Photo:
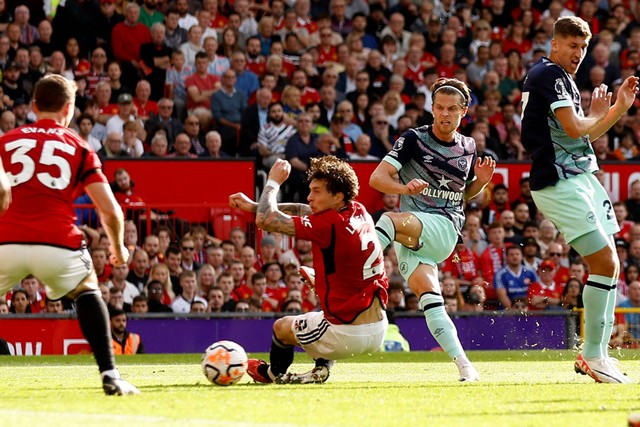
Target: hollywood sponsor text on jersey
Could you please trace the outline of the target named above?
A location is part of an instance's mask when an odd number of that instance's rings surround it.
[[[422,190],[421,194],[428,197],[452,201],[461,203],[464,197],[464,193],[461,191],[450,191],[448,185],[452,180],[448,179],[447,180],[443,174],[438,181],[440,189],[435,189],[431,187],[428,187]],[[444,187],[446,189],[441,189]]]

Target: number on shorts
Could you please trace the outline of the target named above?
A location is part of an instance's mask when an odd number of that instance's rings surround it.
[[[46,172],[41,172],[36,174],[36,178],[44,185],[49,188],[59,190],[64,190],[70,183],[72,172],[69,162],[64,158],[56,154],[55,149],[71,155],[75,154],[76,148],[61,141],[53,140],[48,140],[44,142],[38,163],[44,165],[57,167],[60,172],[59,177],[55,177]],[[21,171],[15,175],[10,172],[6,172],[12,186],[16,186],[29,181],[34,176],[36,165],[36,161],[28,154],[32,149],[36,147],[36,140],[23,138],[6,144],[5,147],[8,152],[14,151],[11,155],[11,164],[21,164]]]
[[[382,249],[376,234],[372,232],[363,233],[361,247],[362,251],[366,251],[369,247],[369,243],[373,243],[373,249],[371,253],[368,257],[363,267],[363,280],[382,274],[383,267],[382,263],[374,267],[372,264],[378,260],[382,253]]]
[[[603,200],[603,206],[606,210],[606,214],[607,220],[611,220],[615,217],[614,216],[612,213],[612,205],[610,201],[609,200],[605,200],[604,202]]]

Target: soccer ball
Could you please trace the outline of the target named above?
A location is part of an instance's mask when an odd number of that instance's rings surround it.
[[[245,350],[237,343],[225,340],[216,342],[211,345],[205,350],[202,360],[202,367],[204,374],[208,380],[217,385],[226,386],[232,385],[238,382],[246,372],[248,359]]]

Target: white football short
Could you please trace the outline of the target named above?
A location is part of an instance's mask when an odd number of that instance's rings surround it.
[[[86,247],[77,250],[73,250],[51,246],[43,245],[17,244],[0,245],[0,291],[1,296],[17,284],[30,273],[46,285],[47,296],[51,299],[59,299],[74,289],[92,273],[93,267],[91,257]]]
[[[380,349],[385,337],[388,326],[386,313],[382,312],[384,319],[375,323],[356,325],[345,324],[339,325],[330,323],[325,319],[323,311],[305,313],[295,317],[291,325],[292,331],[300,346],[314,359],[338,360],[369,352],[374,352]]]

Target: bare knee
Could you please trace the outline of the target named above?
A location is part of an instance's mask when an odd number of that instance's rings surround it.
[[[418,245],[423,226],[421,221],[416,216],[409,212],[405,213],[384,213],[393,221],[396,232],[395,241],[399,242],[399,243],[408,247],[413,247]]]
[[[608,246],[595,253],[584,257],[589,265],[589,270],[591,274],[601,275],[608,277],[617,277],[617,273],[619,272],[619,261],[616,254],[611,247]]]
[[[273,326],[274,336],[282,343],[288,345],[294,345],[297,343],[293,334],[291,327],[293,320],[293,316],[288,316],[276,320]]]

